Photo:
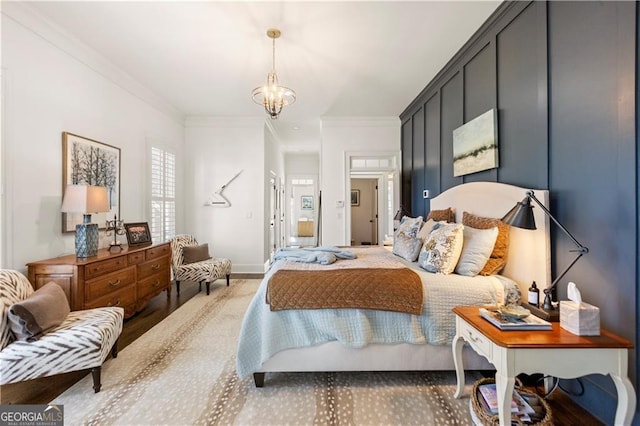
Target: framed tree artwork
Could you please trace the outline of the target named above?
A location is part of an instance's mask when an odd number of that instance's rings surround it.
[[[100,229],[104,229],[107,218],[111,219],[116,215],[120,218],[120,148],[109,145],[71,133],[63,132],[62,137],[63,153],[62,157],[63,161],[62,167],[63,173],[63,199],[67,185],[83,185],[102,186],[106,187],[109,200],[110,212],[92,214],[92,223],[97,223]],[[74,232],[77,224],[82,223],[84,215],[73,213],[62,213],[62,232]]]

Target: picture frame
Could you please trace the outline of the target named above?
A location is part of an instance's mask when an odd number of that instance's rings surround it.
[[[350,198],[351,200],[351,206],[359,206],[360,204],[360,190],[356,189],[352,189],[351,192]]]
[[[312,210],[313,208],[313,197],[311,196],[301,196],[301,209],[304,210]]]
[[[100,229],[105,229],[107,219],[113,219],[114,215],[120,217],[120,178],[121,152],[120,148],[68,132],[62,132],[62,200],[68,184],[102,186],[106,186],[110,207],[110,212],[92,214],[92,223],[97,223]],[[62,213],[62,233],[74,232],[77,224],[83,223],[83,214],[77,213]]]
[[[135,246],[147,244],[151,244],[152,242],[150,230],[147,222],[138,222],[136,223],[126,223],[124,224],[127,241],[129,246]]]

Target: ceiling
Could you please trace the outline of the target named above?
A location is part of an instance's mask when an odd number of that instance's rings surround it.
[[[46,1],[27,3],[31,8],[91,48],[187,116],[247,117],[263,116],[263,109],[251,101],[251,90],[264,83],[271,66],[271,41],[266,35],[266,29],[276,27],[283,33],[276,43],[276,68],[280,83],[296,90],[297,101],[284,109],[279,119],[273,122],[280,140],[294,150],[306,150],[319,144],[320,117],[397,117],[498,6],[500,1],[384,1],[322,2],[294,1],[271,2],[223,1]]]

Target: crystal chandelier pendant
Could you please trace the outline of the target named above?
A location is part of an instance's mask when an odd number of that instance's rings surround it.
[[[279,85],[278,78],[275,69],[275,39],[280,37],[281,33],[278,29],[268,29],[267,36],[272,39],[273,51],[273,65],[272,70],[267,76],[267,81],[266,85],[255,88],[252,92],[252,98],[255,103],[262,105],[269,116],[273,119],[277,119],[282,111],[283,107],[292,104],[296,99],[296,95],[294,91],[287,87]]]

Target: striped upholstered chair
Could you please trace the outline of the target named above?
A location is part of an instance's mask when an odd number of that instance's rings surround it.
[[[190,263],[185,263],[184,247],[197,247],[199,242],[191,235],[184,234],[175,236],[171,241],[172,257],[172,267],[176,286],[177,294],[180,294],[180,281],[195,281],[199,283],[201,291],[202,282],[206,283],[206,294],[210,295],[210,284],[218,279],[225,277],[227,286],[229,286],[230,275],[232,265],[230,260],[225,258],[212,258],[208,256],[208,246],[205,251],[207,252],[206,259]]]
[[[92,371],[94,392],[99,392],[101,385],[100,378],[102,365],[111,351],[114,359],[117,355],[117,342],[123,327],[124,309],[117,307],[109,307],[69,312],[59,325],[38,334],[38,340],[17,340],[10,324],[9,311],[11,306],[30,297],[34,291],[28,279],[18,271],[0,269],[0,385],[7,384],[74,371],[89,369]]]

